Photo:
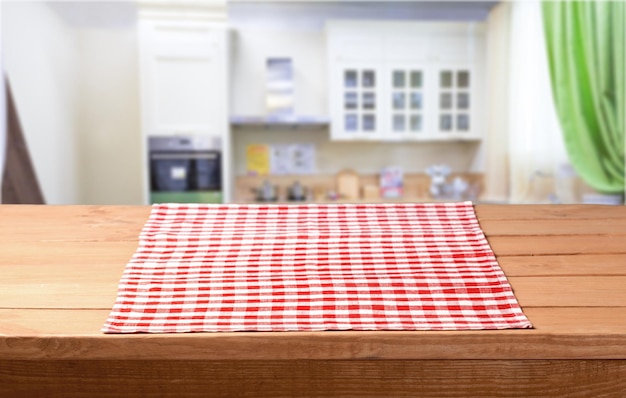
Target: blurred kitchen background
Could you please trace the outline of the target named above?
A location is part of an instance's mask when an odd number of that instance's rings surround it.
[[[596,192],[580,178],[568,160],[552,97],[541,4],[537,1],[502,2],[496,1],[335,1],[143,0],[135,1],[39,1],[1,2],[2,66],[12,98],[1,106],[12,129],[11,101],[27,154],[36,180],[13,178],[13,184],[39,187],[46,204],[145,204],[170,201],[215,203],[473,200],[479,203],[623,203],[623,193]],[[10,145],[0,164],[15,151]],[[0,135],[0,154],[6,141]]]

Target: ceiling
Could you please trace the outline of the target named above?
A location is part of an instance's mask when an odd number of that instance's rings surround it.
[[[71,27],[80,28],[125,28],[135,26],[137,19],[137,7],[135,1],[86,1],[46,1],[46,4],[66,23]]]
[[[483,21],[497,1],[326,1],[322,0],[312,1],[283,1],[229,0],[228,5],[229,19],[235,25],[242,24],[251,25],[281,25],[301,28],[320,29],[326,18],[343,19],[427,20],[462,21]],[[112,1],[47,1],[46,3],[70,26],[78,28],[127,28],[135,25],[137,20],[137,2],[120,0]],[[186,0],[172,0],[173,4],[181,3]]]
[[[230,23],[236,27],[242,25],[276,29],[281,27],[302,30],[322,30],[327,19],[366,19],[409,21],[413,20],[428,21],[484,21],[491,10],[498,2],[494,1],[344,1],[274,2],[244,1],[230,1],[228,10]]]

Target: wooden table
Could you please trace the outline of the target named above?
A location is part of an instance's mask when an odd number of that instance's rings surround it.
[[[180,334],[170,335],[105,335],[99,332],[114,302],[118,282],[126,264],[136,248],[138,234],[149,213],[149,207],[85,206],[22,206],[0,205],[0,397],[36,396],[234,396],[373,396],[441,397],[446,396],[564,396],[573,397],[626,396],[626,206],[476,206],[479,220],[524,310],[536,328],[530,330],[443,332],[338,332]]]

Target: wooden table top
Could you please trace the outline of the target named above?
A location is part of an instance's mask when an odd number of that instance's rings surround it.
[[[136,249],[139,232],[150,212],[150,206],[52,206],[0,205],[0,357],[7,359],[192,359],[217,360],[371,359],[626,359],[626,206],[560,205],[476,205],[476,212],[487,237],[525,313],[534,325],[534,330],[464,331],[358,332],[354,331],[269,333],[263,332],[170,334],[103,335],[100,330],[115,300],[118,282],[126,264]]]

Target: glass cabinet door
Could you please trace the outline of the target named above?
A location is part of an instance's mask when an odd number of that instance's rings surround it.
[[[429,64],[369,65],[344,65],[336,77],[341,79],[336,81],[341,90],[339,99],[338,128],[343,137],[401,140],[420,140],[432,138],[436,139],[465,137],[472,138],[474,98],[472,92],[473,77],[471,67],[460,64],[447,66],[435,66]]]
[[[469,132],[471,127],[470,112],[471,108],[470,87],[470,71],[463,69],[456,70],[450,69],[446,69],[439,72],[439,123],[438,130],[441,132]]]
[[[350,68],[343,71],[342,81],[344,97],[343,102],[344,125],[343,129],[345,133],[375,132],[377,127],[377,98],[376,94],[377,82],[376,70],[365,68]]]
[[[470,72],[466,70],[459,70],[457,73],[456,99],[457,121],[457,131],[468,132],[470,129],[470,120],[469,116],[470,106]]]
[[[424,85],[423,87],[424,73],[421,69],[391,69],[391,96],[390,100],[391,112],[391,129],[393,133],[418,133],[423,131]]]

